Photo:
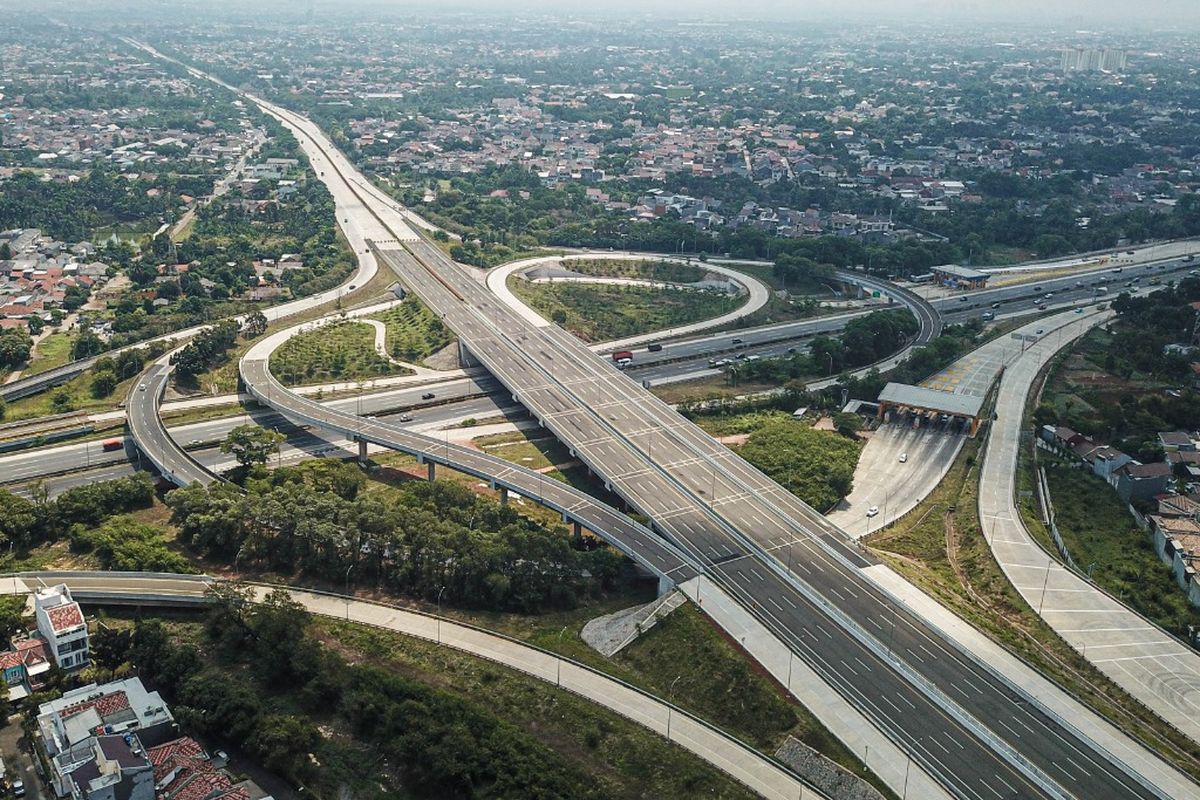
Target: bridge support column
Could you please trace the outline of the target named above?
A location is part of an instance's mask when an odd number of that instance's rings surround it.
[[[436,465],[434,461],[430,461],[426,463],[427,469],[427,480],[430,482],[434,482],[436,475]]]
[[[357,439],[358,451],[358,461],[365,464],[368,460],[367,449],[367,442],[362,439]]]
[[[499,487],[500,501],[500,505],[507,505],[509,500],[508,491],[507,487]]]
[[[460,339],[458,346],[458,359],[460,368],[465,369],[479,366],[477,361],[466,347]]]
[[[577,521],[572,521],[572,527],[573,537],[576,542],[580,542],[582,539],[582,528],[581,524]]]
[[[674,589],[675,587],[674,583],[665,576],[659,576],[657,593],[660,598]]]

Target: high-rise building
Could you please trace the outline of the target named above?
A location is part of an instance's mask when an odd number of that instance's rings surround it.
[[[1121,72],[1126,68],[1127,51],[1123,49],[1111,48],[1065,48],[1061,51],[1060,62],[1062,72],[1092,72],[1096,71],[1115,72]]]

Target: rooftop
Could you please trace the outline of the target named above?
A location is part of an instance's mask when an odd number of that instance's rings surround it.
[[[981,410],[984,398],[972,395],[953,393],[905,384],[889,382],[880,393],[879,402],[966,417],[976,417]]]
[[[946,275],[967,280],[983,280],[990,277],[990,273],[956,265],[943,265],[932,268],[934,273]]]

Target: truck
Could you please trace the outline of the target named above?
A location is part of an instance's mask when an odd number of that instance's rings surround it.
[[[122,438],[118,437],[104,440],[102,443],[102,449],[105,451],[113,451],[122,449],[124,445]]]
[[[633,351],[623,350],[621,351],[614,351],[611,355],[613,362],[620,368],[624,368],[631,363],[633,359]]]

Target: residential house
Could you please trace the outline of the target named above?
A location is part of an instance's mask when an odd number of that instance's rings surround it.
[[[151,767],[143,749],[174,738],[176,731],[173,717],[158,692],[148,692],[137,677],[100,685],[92,684],[67,692],[62,697],[39,706],[37,730],[51,767],[50,781],[59,797],[71,797],[75,800],[138,800],[142,797],[154,800],[153,780],[146,776]]]
[[[47,644],[55,663],[62,669],[76,669],[85,666],[89,660],[88,633],[86,624],[79,604],[73,600],[69,589],[64,583],[55,586],[39,588],[34,594],[35,612],[38,631]]]
[[[0,652],[0,666],[5,684],[8,688],[8,698],[10,702],[21,700],[43,685],[47,674],[51,668],[51,658],[45,640],[35,637],[14,640],[7,651]]]
[[[1163,462],[1144,464],[1133,462],[1125,465],[1115,471],[1110,479],[1121,499],[1129,504],[1135,501],[1149,501],[1155,496],[1165,492],[1171,479],[1171,466]]]
[[[1157,438],[1164,451],[1168,453],[1175,452],[1193,452],[1197,450],[1196,444],[1193,440],[1190,434],[1184,431],[1172,431],[1168,432],[1158,432]]]

